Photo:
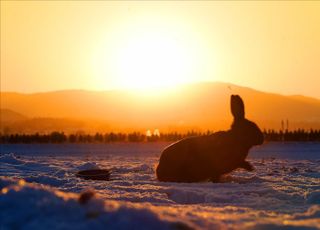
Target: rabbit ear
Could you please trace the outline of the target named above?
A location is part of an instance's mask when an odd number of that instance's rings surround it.
[[[243,101],[239,95],[231,95],[231,102],[230,100],[231,106],[231,112],[235,120],[244,119],[245,115],[244,105]]]

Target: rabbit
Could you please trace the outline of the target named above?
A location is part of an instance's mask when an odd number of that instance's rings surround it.
[[[220,177],[238,168],[243,168],[249,171],[254,169],[252,165],[246,160],[249,150],[253,146],[262,144],[264,140],[263,134],[256,124],[246,119],[245,114],[244,103],[240,96],[236,95],[231,95],[231,112],[234,118],[232,125],[230,130],[217,132],[210,135],[191,137],[183,139],[166,147],[162,152],[160,158],[159,163],[156,169],[156,174],[159,181],[168,182],[196,182],[207,181],[218,182]]]

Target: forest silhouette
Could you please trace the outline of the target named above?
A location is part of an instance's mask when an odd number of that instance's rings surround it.
[[[127,142],[139,142],[143,143],[154,142],[174,142],[187,137],[198,136],[203,136],[212,134],[213,132],[209,130],[205,132],[197,132],[191,130],[191,131],[182,133],[178,132],[172,132],[160,133],[160,135],[146,135],[145,133],[137,132],[131,132],[127,133],[121,132],[111,132],[91,134],[87,134],[83,133],[79,134],[66,134],[63,132],[53,132],[46,134],[41,134],[37,133],[31,134],[0,134],[0,144],[9,144],[24,143],[28,144],[39,143],[71,143],[104,143]],[[307,142],[320,141],[320,130],[314,129],[304,130],[306,129],[288,130],[278,130],[271,129],[262,131],[264,136],[265,142],[298,141]]]

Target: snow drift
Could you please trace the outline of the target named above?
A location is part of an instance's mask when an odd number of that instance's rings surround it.
[[[0,229],[100,229],[104,228],[113,229],[261,229],[320,229],[320,162],[319,158],[320,144],[301,144],[292,143],[279,146],[266,145],[250,153],[249,160],[257,170],[253,172],[238,170],[223,178],[222,183],[166,183],[157,181],[154,170],[159,158],[162,145],[139,144],[103,145],[77,145],[65,146],[31,145],[27,148],[22,146],[2,146],[0,157]],[[106,168],[111,170],[111,181],[100,181],[84,180],[75,176],[80,169]],[[87,190],[94,191],[94,195],[82,192]],[[14,154],[9,154],[14,147]]]

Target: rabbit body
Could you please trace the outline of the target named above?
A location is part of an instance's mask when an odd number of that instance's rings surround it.
[[[217,132],[210,135],[185,138],[165,148],[162,153],[156,171],[158,180],[162,181],[179,182],[188,182],[211,181],[216,182],[221,175],[228,173],[238,168],[242,168],[253,171],[253,167],[245,160],[251,147],[263,143],[263,137],[262,133],[256,124],[244,118],[244,106],[242,100],[239,96],[231,95],[231,110],[234,117],[234,121],[230,130]]]

